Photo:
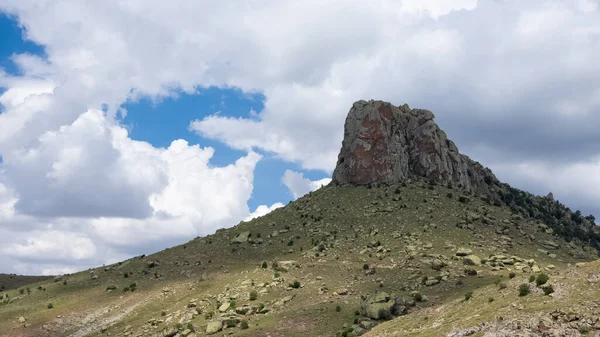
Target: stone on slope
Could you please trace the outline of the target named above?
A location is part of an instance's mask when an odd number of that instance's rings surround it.
[[[207,335],[211,335],[216,333],[222,330],[222,322],[218,321],[212,321],[207,323],[206,332]]]

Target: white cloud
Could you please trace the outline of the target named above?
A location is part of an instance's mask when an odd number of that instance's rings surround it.
[[[541,179],[539,184],[566,196],[576,195],[577,188],[567,177],[571,174],[598,175],[592,166],[584,170],[576,166],[598,154],[599,97],[600,11],[595,1],[435,1],[431,0],[377,1],[263,1],[234,6],[229,2],[149,1],[134,2],[98,1],[85,2],[4,0],[0,8],[17,16],[28,38],[46,47],[47,61],[31,55],[13,55],[24,76],[12,77],[0,71],[0,84],[8,89],[0,97],[0,153],[3,158],[0,180],[6,191],[0,194],[0,228],[10,228],[23,241],[26,230],[51,227],[58,231],[83,233],[98,247],[130,247],[135,244],[127,237],[139,237],[143,248],[167,236],[171,240],[229,225],[250,216],[246,201],[251,196],[254,167],[260,156],[251,150],[261,149],[305,168],[332,172],[343,135],[342,125],[350,105],[358,99],[382,99],[432,109],[445,129],[466,151],[480,143],[512,156],[503,156],[508,180],[520,172],[524,156],[543,163],[534,170],[552,167],[553,179]],[[190,123],[190,130],[249,153],[229,166],[215,167],[209,163],[214,150],[176,141],[167,149],[154,148],[149,143],[133,141],[115,119],[121,103],[145,97],[155,101],[181,90],[192,94],[198,86],[240,87],[245,92],[261,91],[266,97],[265,108],[248,119],[214,115]],[[290,171],[283,177],[295,198],[316,187],[303,174]],[[589,187],[600,191],[600,183],[588,178]],[[596,205],[600,203],[598,195],[585,192]],[[107,115],[97,111],[105,103],[108,107]],[[63,267],[47,264],[48,271]],[[119,258],[117,250],[109,258]]]
[[[76,233],[61,232],[51,230],[42,232],[35,232],[23,243],[12,243],[2,248],[3,255],[15,258],[19,258],[27,260],[31,260],[55,262],[55,261],[66,262],[73,260],[84,260],[93,258],[96,253],[96,247],[90,238]]]
[[[332,178],[326,178],[315,181],[311,181],[310,179],[304,177],[303,173],[290,170],[286,170],[282,178],[283,184],[288,188],[294,199],[301,197],[308,193],[316,190],[330,183]]]
[[[276,209],[280,208],[284,206],[282,203],[278,202],[270,206],[265,205],[261,205],[257,207],[255,211],[250,214],[249,216],[244,219],[244,221],[249,221],[256,218],[263,216],[271,212]]]

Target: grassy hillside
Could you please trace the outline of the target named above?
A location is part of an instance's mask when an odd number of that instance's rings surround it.
[[[11,274],[0,274],[0,291],[5,291],[22,287],[25,287],[30,284],[38,282],[42,282],[51,278],[46,276],[30,276]]]
[[[423,325],[410,317],[417,317],[433,327],[425,333],[438,336],[448,327],[464,327],[489,320],[494,314],[486,313],[471,319],[463,319],[476,314],[465,310],[486,310],[507,304],[514,296],[516,282],[544,272],[550,274],[568,270],[568,265],[597,258],[595,249],[577,239],[567,241],[538,219],[523,216],[519,211],[471,196],[458,189],[413,182],[406,185],[379,187],[327,186],[263,217],[149,256],[141,256],[116,264],[29,285],[31,293],[10,290],[0,294],[0,336],[184,336],[205,335],[215,329],[215,336],[351,336],[366,332],[376,325],[371,335],[383,335]],[[441,325],[429,320],[436,308],[461,305],[463,310],[443,311],[459,323]],[[506,297],[488,305],[487,299],[501,281],[507,284]],[[468,303],[460,302],[460,298],[470,291],[475,295]]]

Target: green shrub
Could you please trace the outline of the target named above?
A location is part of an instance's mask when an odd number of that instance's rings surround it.
[[[295,289],[296,289],[300,288],[301,285],[299,281],[297,280],[296,279],[293,283],[289,284],[289,286]]]
[[[519,293],[519,296],[525,296],[529,294],[530,292],[530,285],[526,283],[524,283],[520,285],[518,289]]]
[[[493,297],[489,297],[488,299],[488,303],[490,303],[494,302],[495,299]]]
[[[449,194],[448,192],[446,196],[449,198],[453,198],[453,194],[449,192]]]
[[[498,284],[498,289],[501,290],[506,289],[507,287],[507,285],[505,283],[501,282],[499,283]]]
[[[473,296],[473,292],[471,291],[468,292],[464,295],[465,301],[469,301],[472,297]]]
[[[22,294],[24,294],[25,290],[23,289],[19,289],[19,293]]]
[[[212,319],[212,318],[214,314],[214,312],[212,311],[208,311],[210,312],[206,312],[204,316],[204,318],[208,320]]]
[[[470,199],[464,196],[460,196],[458,200],[459,200],[459,202],[463,203],[467,203],[471,200]]]
[[[529,280],[530,283],[535,281],[536,279],[535,275],[530,275]]]
[[[256,300],[258,296],[258,292],[256,290],[252,290],[249,294],[249,299],[252,301]]]
[[[286,244],[289,246],[293,246],[294,242],[295,241],[291,240]]]
[[[424,301],[423,300],[423,295],[420,293],[415,293],[414,296],[415,301],[420,302]]]
[[[364,265],[363,263],[363,270],[368,270],[369,269],[369,265],[365,263]]]
[[[544,284],[549,280],[549,276],[547,274],[541,273],[542,274],[538,274],[537,278],[535,280],[538,287]]]
[[[124,274],[124,278],[128,278],[129,276],[129,275],[126,271]]]
[[[237,303],[236,302],[235,300],[234,300],[230,302],[230,308],[235,308]]]
[[[226,327],[231,328],[236,327],[237,323],[237,320],[232,318],[233,319],[229,319],[225,321]]]
[[[542,287],[542,291],[543,290],[545,295],[548,295],[554,292],[553,286],[551,285],[546,285]]]
[[[268,263],[265,261],[263,261],[262,266],[263,270],[264,269],[268,268]]]
[[[242,320],[240,324],[240,328],[244,330],[249,328],[249,325],[247,320]]]
[[[514,272],[510,272],[509,274],[509,278],[512,279],[517,276],[516,275]]]
[[[340,312],[341,311],[341,307],[339,304],[335,306],[337,307],[335,308],[336,312]]]
[[[165,316],[168,314],[164,311],[162,311],[161,314],[161,316]]]
[[[48,309],[52,309],[54,307],[52,303],[49,303],[47,306]]]
[[[191,322],[187,324],[187,329],[191,330],[193,333],[195,330],[193,325]]]

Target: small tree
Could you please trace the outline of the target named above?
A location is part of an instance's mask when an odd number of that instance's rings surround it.
[[[268,263],[265,261],[263,261],[262,266],[263,270],[264,269],[268,268]]]

